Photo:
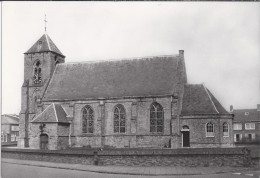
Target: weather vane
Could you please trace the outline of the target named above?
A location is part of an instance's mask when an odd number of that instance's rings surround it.
[[[47,22],[46,17],[46,13],[45,15],[45,20],[44,18],[45,26],[45,34],[46,32],[46,24]]]

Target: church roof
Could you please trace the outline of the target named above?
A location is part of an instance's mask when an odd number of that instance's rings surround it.
[[[186,74],[183,56],[176,55],[174,56],[160,56],[114,61],[91,62],[79,63],[66,63],[57,65],[52,78],[46,91],[43,100],[62,100],[99,99],[130,97],[143,97],[150,96],[171,95],[178,90],[180,83],[186,83]]]
[[[69,123],[67,119],[66,118],[67,115],[65,111],[61,105],[52,103],[41,113],[37,116],[30,122],[35,123]]]
[[[47,34],[44,34],[27,52],[24,53],[27,54],[31,53],[46,52],[53,52],[62,56],[64,56],[54,43],[51,39]]]
[[[181,115],[204,114],[229,114],[219,102],[207,88],[202,84],[186,84],[184,87],[184,93],[182,107]]]

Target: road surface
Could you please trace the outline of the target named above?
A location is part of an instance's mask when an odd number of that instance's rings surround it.
[[[4,163],[2,161],[2,168],[1,166],[2,174],[1,172],[2,178],[104,178],[102,177],[109,178],[158,178],[156,177],[165,178],[260,178],[260,171],[258,171],[239,173],[240,172],[234,173],[215,174],[209,175],[197,175],[163,176],[151,176],[133,175],[111,174],[106,174],[90,172],[74,170],[70,170],[53,168],[34,166],[16,164]]]

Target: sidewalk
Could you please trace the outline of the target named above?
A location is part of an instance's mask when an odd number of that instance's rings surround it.
[[[18,164],[35,166],[42,167],[54,168],[63,169],[75,170],[93,172],[111,174],[118,174],[141,175],[149,175],[153,176],[166,175],[191,175],[214,174],[230,172],[241,172],[250,170],[250,168],[236,167],[137,167],[115,166],[96,166],[92,165],[70,164],[60,163],[46,162],[38,161],[22,160],[2,158],[2,162],[12,164]]]

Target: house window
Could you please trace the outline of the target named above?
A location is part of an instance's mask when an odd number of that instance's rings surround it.
[[[245,129],[248,130],[255,130],[255,123],[245,123]]]
[[[214,137],[214,124],[212,123],[207,123],[206,126],[206,137]]]
[[[16,141],[16,135],[15,134],[11,134],[11,141],[13,141],[11,142]]]
[[[233,130],[242,130],[242,124],[240,123],[237,123],[233,124]]]
[[[245,138],[247,142],[251,142],[255,140],[255,133],[246,133],[245,136]]]
[[[150,108],[150,132],[157,133],[162,133],[164,128],[164,116],[163,107],[158,103],[153,103]]]
[[[227,122],[223,123],[223,135],[224,137],[228,137],[229,135],[229,128],[227,123],[225,123]]]
[[[4,142],[4,134],[2,132],[1,137],[1,142]]]
[[[3,139],[2,140],[1,138],[2,142],[7,142],[8,140],[8,134],[2,134],[3,138],[2,136]]]
[[[85,133],[93,133],[94,129],[94,114],[93,110],[90,106],[86,106],[83,108],[82,117],[82,132]]]
[[[234,134],[234,142],[241,142],[242,140],[242,134]]]
[[[36,61],[34,65],[34,73],[33,80],[35,84],[37,84],[41,83],[42,79],[41,69],[41,65],[40,61]]]
[[[125,126],[126,128],[126,113],[124,107],[121,105],[117,105],[114,110],[114,132],[117,133],[125,133],[126,130]]]

